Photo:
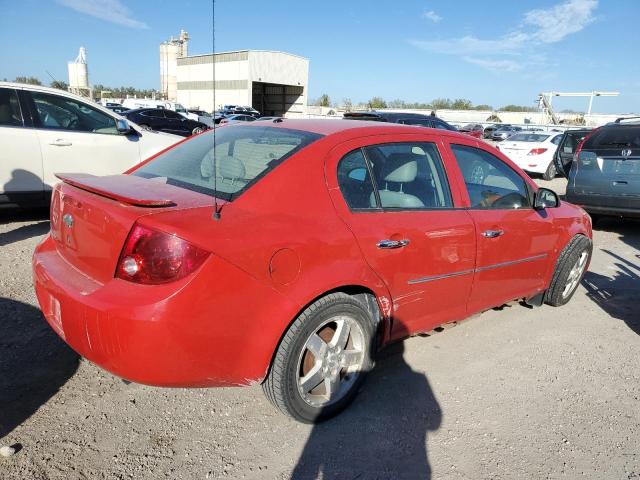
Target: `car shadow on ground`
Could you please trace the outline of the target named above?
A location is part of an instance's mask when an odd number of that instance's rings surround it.
[[[54,395],[76,371],[78,366],[78,356],[51,330],[38,309],[30,305],[6,298],[0,298],[0,439],[6,436],[26,420]]]
[[[403,359],[403,343],[398,343],[385,348],[376,367],[370,374],[363,388],[352,405],[336,418],[314,426],[292,475],[292,479],[381,479],[431,479],[431,471],[426,448],[428,431],[438,430],[442,420],[442,411],[424,374],[414,371]]]
[[[4,208],[0,210],[0,225],[18,222],[26,222],[33,221],[38,222],[19,226],[9,231],[0,232],[0,247],[45,234],[49,231],[50,226],[49,217],[49,210],[45,208],[32,209]]]
[[[626,258],[606,248],[600,250],[609,258],[614,269],[612,277],[593,272],[587,272],[582,282],[587,290],[587,297],[593,301],[605,312],[612,317],[623,321],[636,333],[640,335],[640,316],[637,311],[637,300],[640,296],[640,222],[611,218],[598,221],[596,229],[618,233],[622,241],[634,249],[631,258]]]

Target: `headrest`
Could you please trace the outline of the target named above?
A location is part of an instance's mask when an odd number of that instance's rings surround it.
[[[417,159],[418,155],[412,154],[399,154],[395,153],[388,156],[386,161],[383,165],[382,172],[384,181],[402,183],[406,183],[414,181],[417,175]]]
[[[231,179],[244,179],[246,175],[246,170],[244,165],[242,161],[235,157],[230,156],[226,156],[219,162],[219,173],[222,178]]]

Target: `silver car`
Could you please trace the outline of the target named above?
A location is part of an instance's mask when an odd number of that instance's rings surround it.
[[[491,139],[495,141],[502,141],[508,138],[512,135],[522,130],[522,128],[517,126],[504,126],[495,130],[491,135]]]

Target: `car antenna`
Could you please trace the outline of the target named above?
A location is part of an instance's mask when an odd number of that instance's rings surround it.
[[[218,204],[217,180],[216,153],[216,129],[215,120],[216,98],[216,85],[215,50],[215,0],[212,0],[212,60],[213,80],[212,84],[214,113],[213,128],[213,149],[212,151],[213,157],[212,161],[213,165],[214,187],[214,210],[212,218],[217,221],[221,219],[221,208]]]

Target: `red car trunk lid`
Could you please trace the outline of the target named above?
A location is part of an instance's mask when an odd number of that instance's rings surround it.
[[[127,175],[119,175],[100,177],[81,174],[57,175],[64,183],[58,184],[53,192],[51,206],[51,235],[56,243],[58,253],[79,271],[99,283],[104,283],[113,278],[123,245],[133,225],[140,217],[156,213],[212,205],[213,201],[212,197],[153,180]]]

